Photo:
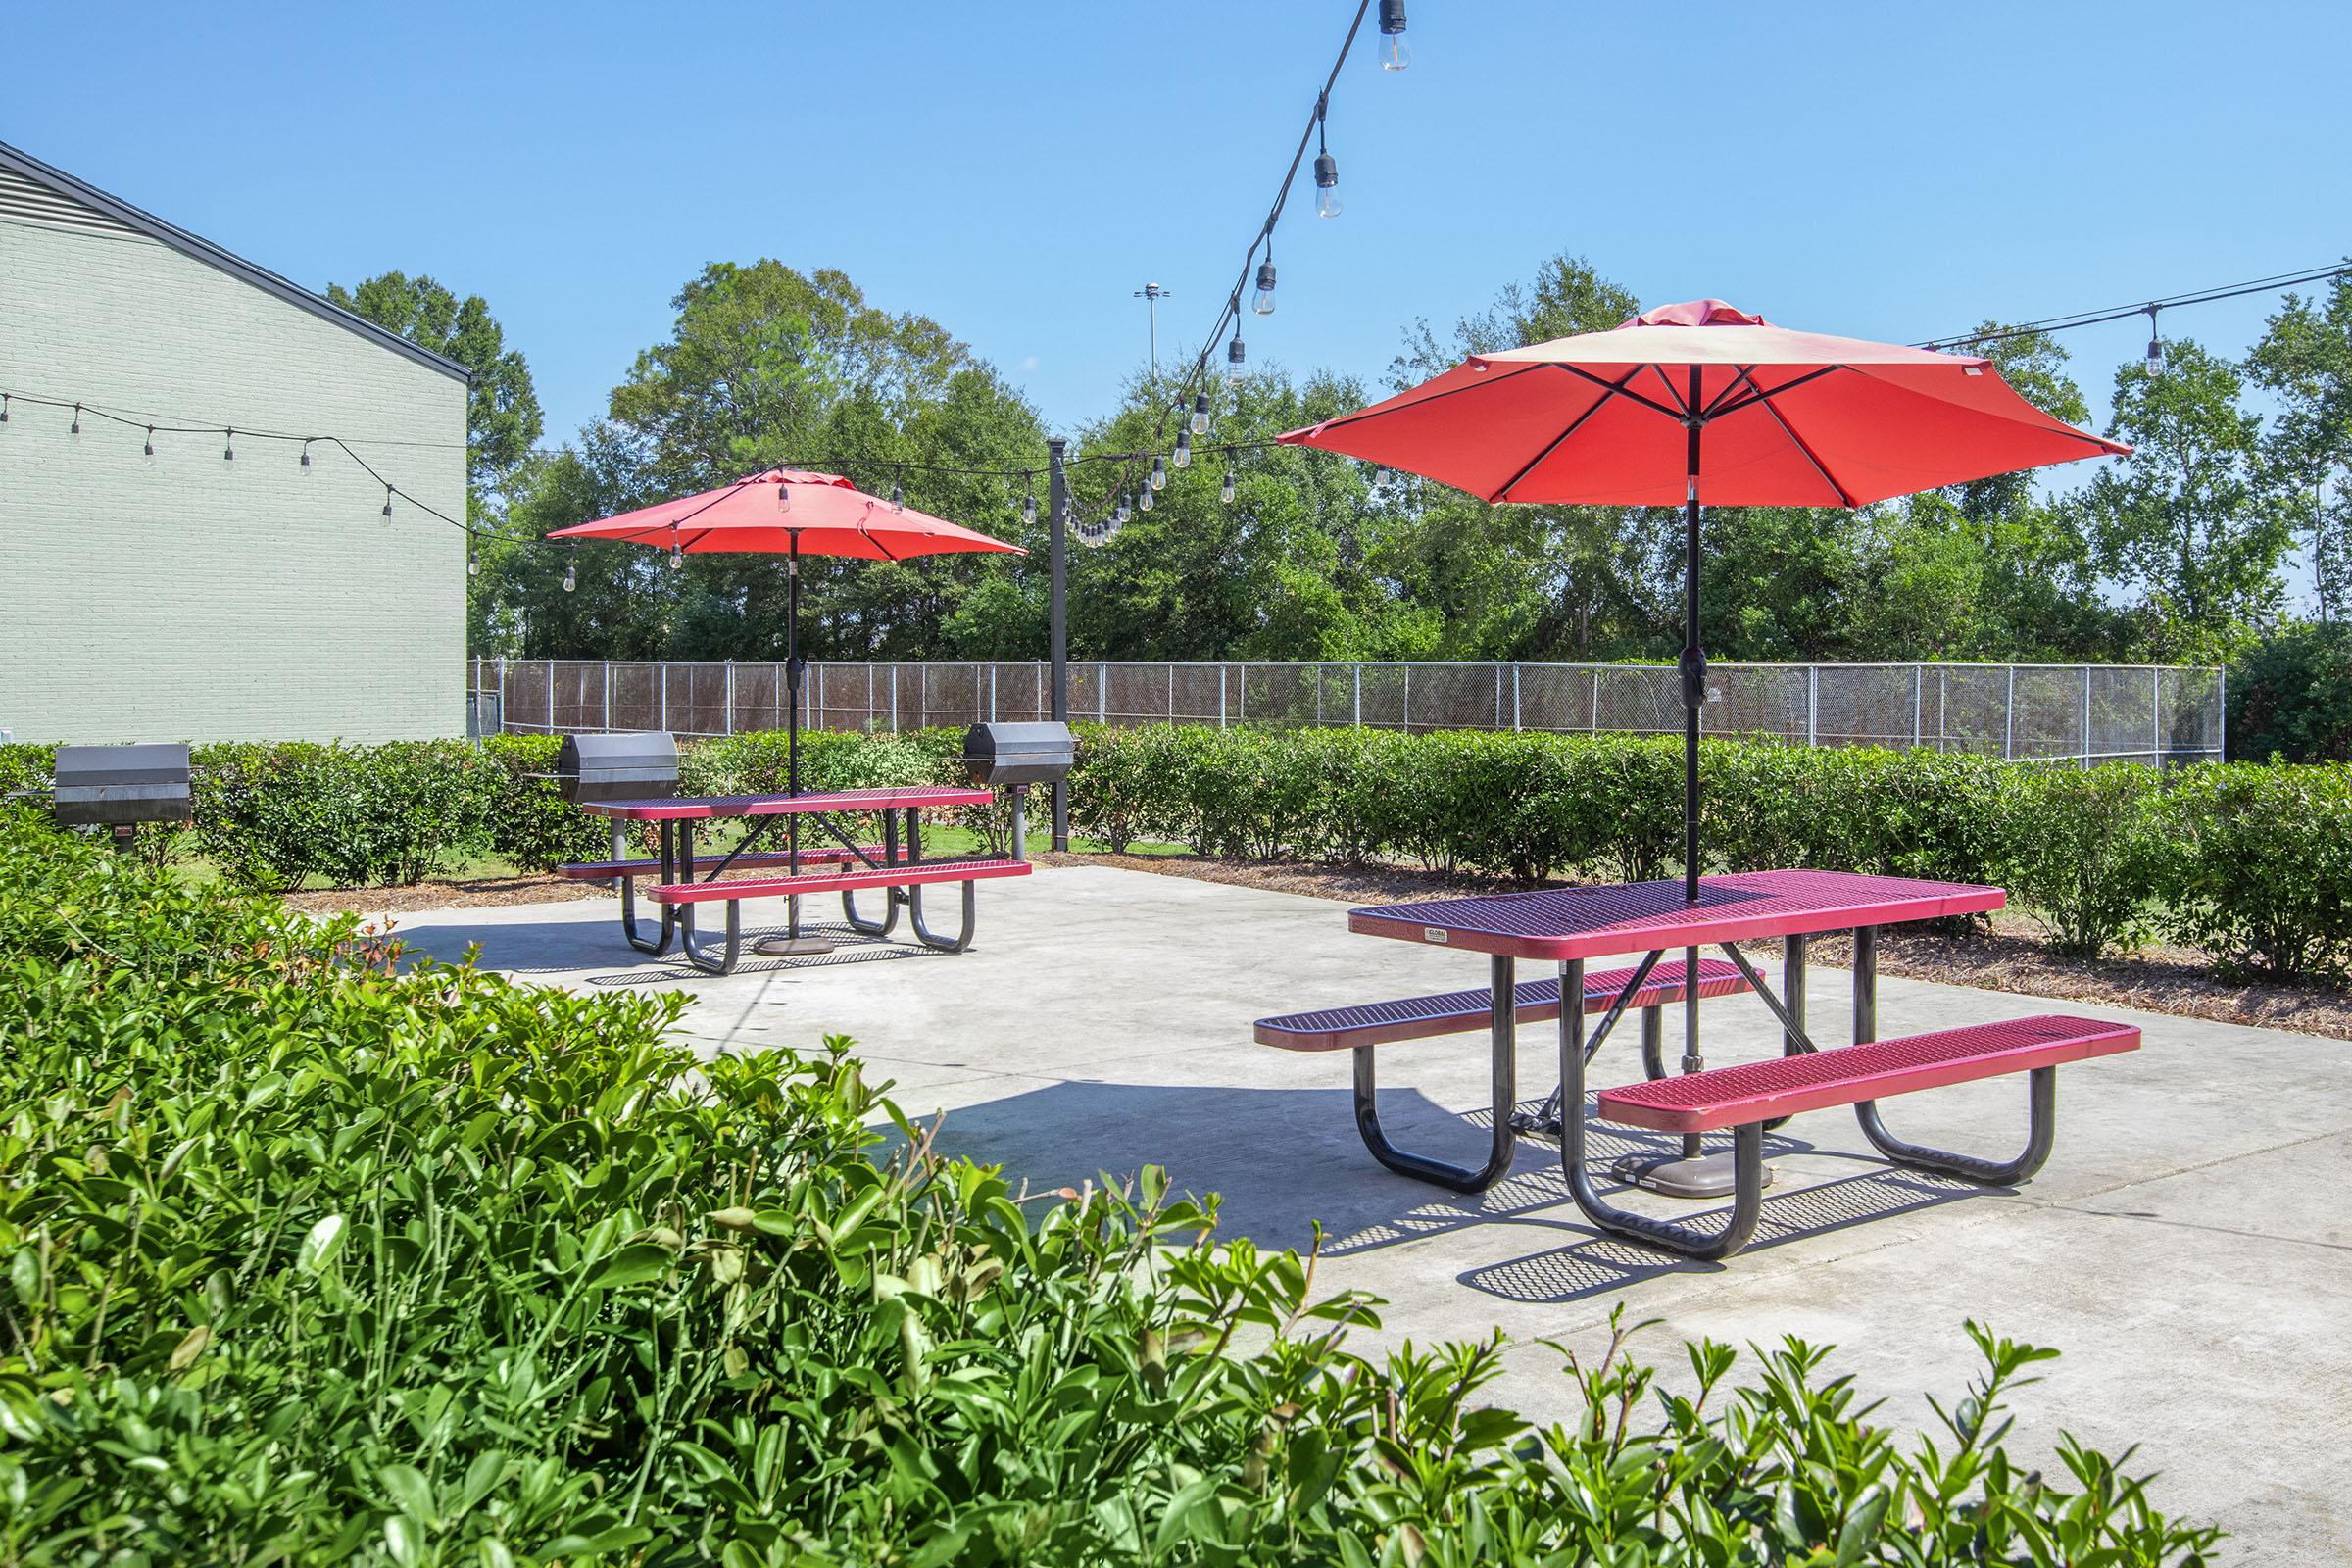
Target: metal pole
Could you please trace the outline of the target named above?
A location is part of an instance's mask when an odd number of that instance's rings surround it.
[[[1806,727],[1807,743],[1809,747],[1818,747],[1818,687],[1819,665],[1808,665],[1808,706]]]
[[[1068,497],[1065,469],[1066,439],[1057,437],[1048,440],[1050,545],[1050,634],[1051,720],[1067,723],[1068,709],[1066,595]],[[1056,852],[1067,852],[1069,845],[1067,783],[1056,779],[1051,791],[1051,848]]]
[[[2007,668],[2007,691],[2005,705],[2004,739],[2004,760],[2014,760],[2015,692],[2016,665],[2010,664]]]
[[[2161,671],[2156,667],[2151,665],[2150,674],[2151,696],[2151,765],[2161,768],[2163,761],[2163,732],[2161,718]]]
[[[1353,726],[1360,728],[1362,723],[1362,698],[1361,681],[1362,665],[1360,661],[1352,664],[1353,684]]]
[[[1402,691],[1400,724],[1404,733],[1410,734],[1409,705],[1410,701],[1410,675],[1411,665],[1408,662],[1402,665]]]
[[[611,680],[612,666],[610,661],[604,661],[603,665],[603,729],[607,732],[612,731],[611,691]]]
[[[1685,644],[1679,661],[1686,710],[1685,735],[1685,892],[1687,902],[1695,905],[1699,899],[1700,857],[1699,834],[1699,763],[1700,709],[1705,697],[1705,661],[1700,638],[1700,524],[1701,422],[1699,411],[1703,408],[1700,367],[1692,365],[1688,375],[1685,626]],[[1687,952],[1686,1059],[1696,1056],[1696,949]]]
[[[657,663],[656,667],[660,684],[659,714],[661,727],[664,733],[668,733],[670,727],[667,713],[668,662],[664,661]]]
[[[550,733],[554,733],[556,729],[555,714],[555,688],[554,675],[555,662],[551,659],[545,662],[548,728]]]
[[[1924,665],[1915,663],[1915,701],[1913,749],[1920,748],[1923,738],[1924,695]]]
[[[797,644],[800,592],[800,548],[797,530],[791,534],[788,566],[787,655],[786,666],[788,733],[788,793],[796,796],[801,792],[798,765],[798,735],[800,719],[800,686],[804,666]],[[728,662],[729,733],[732,733],[734,699],[734,663]],[[797,818],[792,824],[791,846],[794,856],[790,869],[797,875]]]
[[[1522,665],[1514,662],[1511,666],[1512,708],[1512,726],[1515,733],[1522,728]]]
[[[1107,722],[1107,662],[1101,662],[1098,665],[1098,722]]]
[[[2227,761],[2227,668],[2222,666],[2218,671],[2215,744],[2211,749],[2217,761]]]
[[[1227,666],[1220,662],[1219,668],[1219,726],[1221,730],[1227,726],[1228,694],[1227,689]]]
[[[989,715],[992,723],[996,721],[998,716],[998,691],[997,666],[993,662],[989,667]]]
[[[1592,672],[1592,684],[1591,732],[1597,735],[1599,728],[1601,682],[1601,669],[1597,666],[1593,666]]]
[[[1175,697],[1174,665],[1171,662],[1167,666],[1167,704],[1168,720],[1171,725],[1176,721]]]
[[[731,658],[723,662],[723,710],[724,713],[722,734],[731,735],[735,733],[735,662]]]
[[[2082,688],[2079,743],[2081,748],[2082,768],[2086,771],[2092,767],[2090,756],[2091,691],[2091,667],[2085,664],[2082,668]]]
[[[896,734],[899,728],[899,665],[894,662],[890,667],[891,731]]]
[[[505,732],[508,728],[506,721],[508,710],[508,659],[502,655],[499,660],[500,732]]]

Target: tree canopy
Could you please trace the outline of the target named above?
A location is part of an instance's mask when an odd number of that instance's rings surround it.
[[[803,649],[817,659],[1042,659],[1047,637],[1045,426],[1033,405],[940,320],[874,303],[845,273],[765,261],[710,264],[678,291],[669,333],[638,354],[600,417],[554,453],[531,453],[539,416],[526,372],[482,302],[390,272],[338,299],[494,376],[473,409],[476,485],[499,525],[474,595],[476,651],[541,657],[770,659],[784,646],[784,563],[761,555],[692,556],[674,572],[661,552],[625,545],[548,546],[545,531],[784,464],[819,467],[1027,548],[1031,555],[806,564]],[[2352,283],[2319,301],[2289,298],[2243,368],[2180,340],[2155,368],[2135,362],[2117,372],[2110,433],[2138,449],[2080,485],[2015,473],[1859,509],[1715,508],[1706,514],[1702,627],[1711,655],[1728,660],[2225,658],[2279,618],[2283,566],[2300,539],[2320,562],[2324,609],[2352,587]],[[1071,549],[1071,657],[1115,660],[1615,660],[1670,657],[1679,642],[1680,516],[1671,509],[1490,506],[1446,487],[1327,454],[1259,444],[1382,394],[1344,377],[1269,366],[1212,389],[1213,422],[1183,468],[1101,549]],[[1484,350],[1613,326],[1640,309],[1638,296],[1580,256],[1557,254],[1444,330],[1423,319],[1405,325],[1387,381],[1407,386]],[[1139,370],[1114,409],[1070,432],[1070,486],[1080,514],[1096,523],[1144,493],[1149,466],[1122,454],[1170,450],[1173,385]],[[2090,414],[2060,343],[1986,321],[1983,349],[2031,402],[2079,424]],[[2246,406],[2248,378],[2283,409],[2270,424]]]

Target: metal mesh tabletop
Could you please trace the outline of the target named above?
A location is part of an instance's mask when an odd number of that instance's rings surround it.
[[[584,803],[581,808],[592,813],[632,820],[687,819],[759,816],[926,808],[992,804],[995,795],[987,789],[946,786],[877,788],[777,795],[656,799]]]
[[[2006,901],[2000,888],[1821,870],[1773,870],[1703,878],[1697,904],[1687,903],[1680,879],[1418,902],[1351,909],[1348,918],[1352,932],[1553,961],[1929,919],[1999,909]]]

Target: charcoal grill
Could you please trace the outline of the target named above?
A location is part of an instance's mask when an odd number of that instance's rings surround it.
[[[564,799],[576,804],[672,798],[678,789],[678,752],[672,737],[665,732],[624,732],[566,735],[562,742],[555,776]]]
[[[975,784],[1011,790],[1010,847],[1014,859],[1025,858],[1025,809],[1029,786],[1062,783],[1075,763],[1074,740],[1068,724],[1059,721],[979,723],[967,730],[962,757]]]
[[[186,824],[192,817],[190,747],[182,742],[146,744],[60,746],[55,753],[53,804],[54,820],[63,827],[104,827],[120,842],[128,842],[143,822]]]

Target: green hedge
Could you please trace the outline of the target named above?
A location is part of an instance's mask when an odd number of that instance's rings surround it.
[[[1976,1331],[1986,1364],[1932,1437],[1897,1438],[1818,1348],[1788,1341],[1736,1380],[1733,1350],[1702,1343],[1675,1394],[1621,1351],[1568,1366],[1564,1421],[1544,1427],[1484,1401],[1499,1341],[1353,1353],[1344,1331],[1378,1319],[1366,1298],[1317,1298],[1308,1258],[1209,1243],[1214,1203],[1174,1200],[1160,1173],[1024,1205],[997,1172],[932,1156],[838,1042],[704,1061],[669,1037],[677,997],[573,996],[461,968],[394,961],[356,934],[217,884],[202,888],[0,810],[0,1562],[31,1568],[146,1563],[656,1565],[1257,1564],[2196,1562],[2216,1533],[2167,1520],[2113,1461],[2065,1440],[2051,1467],[2004,1451],[2006,1398],[2049,1353]]]
[[[1709,741],[1702,754],[1707,870],[1816,866],[2005,885],[2065,954],[2095,956],[2158,934],[2210,951],[2227,975],[2344,981],[2352,969],[2352,764],[2217,764],[2159,771],[2122,762],[2090,770],[1942,754]],[[1127,729],[1081,726],[1070,799],[1074,831],[1121,851],[1146,840],[1184,843],[1204,854],[1354,862],[1382,858],[1522,879],[1637,880],[1680,872],[1681,752],[1675,738],[1160,726]],[[218,745],[197,748],[196,845],[233,880],[259,887],[400,883],[487,857],[529,870],[605,854],[610,829],[564,803],[551,781],[556,740],[509,735],[475,748],[454,741],[378,746]],[[889,736],[817,732],[803,737],[803,781],[811,789],[961,782],[960,731]],[[726,794],[781,790],[787,767],[784,736],[765,732],[688,745],[680,768],[689,792]],[[48,748],[0,748],[0,784],[46,780]],[[1004,848],[1009,810],[1004,798],[956,816],[996,850]],[[169,853],[169,838],[147,839],[151,859]]]

